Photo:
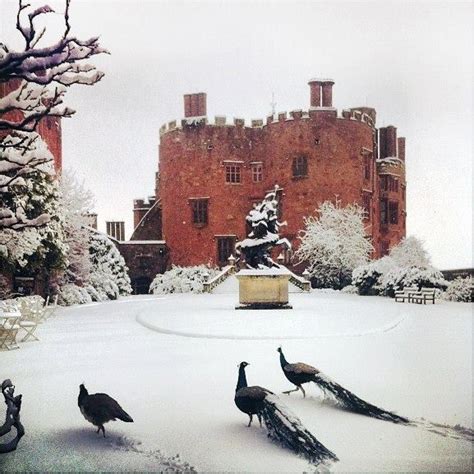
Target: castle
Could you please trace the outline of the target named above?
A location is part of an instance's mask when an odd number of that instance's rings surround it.
[[[224,116],[216,116],[212,124],[207,117],[206,93],[184,95],[184,119],[164,124],[160,130],[159,162],[154,196],[134,201],[134,231],[129,241],[124,241],[123,222],[107,222],[107,232],[114,240],[129,266],[134,293],[146,293],[155,275],[164,272],[171,264],[187,266],[204,263],[220,266],[226,265],[230,255],[235,255],[235,244],[248,234],[245,217],[254,204],[259,202],[277,183],[283,190],[282,219],[289,223],[281,232],[297,249],[299,231],[304,228],[304,217],[314,214],[319,203],[337,198],[342,206],[355,202],[366,209],[366,228],[374,246],[374,259],[383,256],[406,235],[406,218],[405,139],[398,136],[394,125],[376,129],[376,111],[369,107],[358,107],[342,110],[340,114],[332,105],[333,80],[313,78],[310,82],[310,105],[308,109],[272,114],[264,120],[253,120],[247,126],[243,119],[234,119],[230,124]],[[38,132],[43,136],[54,156],[56,170],[60,171],[62,162],[60,118],[48,117],[39,122]],[[14,84],[0,84],[0,97],[6,96]],[[282,255],[285,265],[292,266],[291,251]]]
[[[243,119],[235,119],[229,124],[225,116],[216,116],[212,123],[207,119],[206,93],[184,95],[184,119],[164,124],[160,130],[159,162],[155,194],[148,201],[140,199],[134,202],[134,232],[129,243],[136,242],[161,251],[159,268],[170,264],[187,266],[205,263],[221,266],[226,265],[228,257],[235,252],[235,243],[247,236],[245,217],[253,204],[258,202],[277,184],[283,189],[282,218],[289,221],[282,234],[297,248],[299,231],[304,228],[303,218],[313,214],[319,203],[337,198],[343,206],[354,202],[365,208],[367,234],[371,237],[374,248],[374,259],[383,256],[406,235],[406,218],[405,138],[397,138],[397,129],[392,125],[376,129],[376,110],[369,107],[356,107],[342,110],[341,115],[332,105],[333,79],[310,79],[310,105],[308,109],[272,114],[264,120],[252,120],[248,126]],[[137,264],[130,255],[125,255],[131,271]],[[284,255],[285,263],[291,266],[291,254]]]

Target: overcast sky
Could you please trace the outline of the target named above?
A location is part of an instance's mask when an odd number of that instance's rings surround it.
[[[223,115],[248,119],[265,117],[271,110],[272,91],[275,95],[277,112],[309,107],[309,78],[316,76],[334,78],[333,105],[339,109],[364,105],[375,107],[377,111],[377,126],[396,125],[399,135],[407,138],[407,233],[423,239],[435,265],[443,269],[472,266],[472,230],[473,34],[473,2],[409,2],[225,1],[215,2],[72,0],[70,14],[73,33],[82,38],[100,34],[102,45],[110,50],[111,56],[97,57],[94,62],[107,75],[94,87],[74,87],[68,92],[67,103],[78,111],[74,118],[63,120],[63,163],[65,168],[73,169],[95,195],[100,229],[105,230],[105,220],[125,220],[127,237],[131,234],[133,199],[153,194],[155,173],[158,162],[159,127],[164,123],[183,116],[183,93],[207,91],[208,116]],[[0,0],[0,38],[11,46],[22,44],[14,28],[16,1]],[[47,2],[60,10],[62,2]]]

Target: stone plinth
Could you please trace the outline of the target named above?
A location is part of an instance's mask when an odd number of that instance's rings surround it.
[[[242,270],[236,274],[239,284],[239,304],[235,309],[290,309],[288,294],[288,284],[291,273],[286,269],[268,269],[266,270]]]

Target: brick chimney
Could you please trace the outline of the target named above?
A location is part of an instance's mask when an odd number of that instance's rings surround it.
[[[388,126],[387,127],[387,142],[386,146],[387,156],[390,157],[397,157],[397,128],[391,125],[390,125]]]
[[[329,79],[324,81],[321,86],[322,92],[322,107],[332,107],[332,88],[335,82]]]
[[[310,106],[313,107],[320,107],[321,105],[321,83],[319,79],[311,79],[308,83],[310,87]]]
[[[406,141],[404,137],[399,137],[398,140],[398,157],[401,161],[405,161],[405,149]]]
[[[123,221],[106,221],[106,231],[109,236],[119,241],[124,241],[125,239],[125,225]]]
[[[192,117],[207,116],[207,97],[206,93],[200,92],[201,93],[185,94],[184,97],[184,113],[185,117]]]
[[[308,83],[310,86],[310,107],[332,107],[332,86],[334,85],[334,81],[332,79],[328,79],[312,78]]]

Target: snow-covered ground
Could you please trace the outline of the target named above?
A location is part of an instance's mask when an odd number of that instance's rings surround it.
[[[397,303],[390,299],[349,295],[332,292],[292,293],[289,298],[294,310],[268,311],[234,310],[238,297],[228,286],[230,293],[132,297],[113,302],[59,309],[56,316],[37,329],[41,341],[24,343],[19,350],[0,353],[0,379],[10,378],[23,395],[22,420],[27,432],[15,452],[0,456],[0,470],[178,471],[192,467],[199,471],[232,471],[301,472],[315,469],[306,462],[268,439],[258,423],[247,429],[248,417],[236,409],[233,400],[239,361],[248,361],[247,380],[278,393],[293,388],[282,374],[276,349],[281,344],[289,362],[306,361],[369,402],[418,421],[417,426],[402,426],[346,412],[323,398],[317,386],[307,386],[306,400],[298,392],[281,398],[323,444],[336,453],[340,460],[329,468],[334,471],[437,471],[470,471],[472,467],[472,439],[454,428],[456,424],[472,429],[472,304],[442,302],[425,306]],[[84,382],[90,393],[105,392],[114,397],[134,419],[134,423],[113,422],[106,425],[107,438],[96,435],[94,427],[84,420],[76,404],[80,384]]]

